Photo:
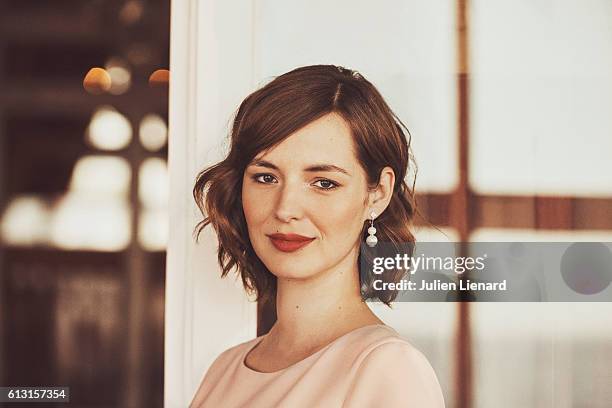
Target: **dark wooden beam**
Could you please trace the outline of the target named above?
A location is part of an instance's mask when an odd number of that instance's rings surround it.
[[[470,194],[471,230],[478,228],[523,229],[582,230],[595,230],[599,231],[612,230],[612,198],[574,197],[509,196],[505,195],[484,195]],[[435,194],[417,194],[417,200],[420,216],[416,220],[416,225],[423,226],[448,227],[454,227],[449,210],[452,200],[452,194]]]
[[[467,243],[472,226],[473,213],[470,209],[473,198],[469,186],[469,163],[470,97],[469,88],[470,84],[469,51],[469,26],[468,11],[469,5],[467,0],[458,0],[456,13],[457,47],[457,93],[459,165],[459,182],[456,190],[451,199],[451,224],[458,232],[460,244],[459,253],[461,257],[467,255]],[[472,361],[470,315],[470,304],[465,298],[470,295],[461,291],[458,298],[460,301],[457,306],[456,354],[457,358],[455,370],[456,404],[457,408],[470,408],[472,404]],[[469,278],[468,272],[461,279]]]

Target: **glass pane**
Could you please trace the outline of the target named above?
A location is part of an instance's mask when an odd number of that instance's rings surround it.
[[[471,83],[471,185],[480,193],[499,194],[609,196],[612,192],[612,118],[610,111],[612,102],[612,50],[611,8],[609,1],[599,0],[585,2],[544,0],[535,2],[527,0],[509,2],[497,0],[477,0],[472,2],[470,28],[472,78]]]
[[[612,303],[558,303],[470,303],[474,370],[475,407],[604,407],[609,405],[610,397],[609,380],[612,376],[612,328],[609,324],[609,317],[612,313]],[[581,232],[533,231],[507,231],[490,229],[476,231],[471,240],[484,241],[593,241],[612,242],[612,232],[585,231]]]

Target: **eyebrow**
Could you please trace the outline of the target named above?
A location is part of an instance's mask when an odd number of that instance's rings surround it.
[[[309,172],[339,172],[350,176],[350,173],[344,169],[338,166],[330,164],[315,164],[305,168],[304,171]],[[263,160],[255,160],[249,165],[268,168],[276,170],[279,170],[277,166],[270,162]]]

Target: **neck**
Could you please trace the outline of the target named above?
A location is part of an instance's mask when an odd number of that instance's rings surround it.
[[[278,279],[276,304],[277,314],[277,321],[269,334],[285,345],[299,347],[309,344],[316,344],[345,333],[353,329],[361,326],[380,322],[361,299],[357,263],[358,250],[356,249],[334,267],[311,278],[303,280],[297,279]]]

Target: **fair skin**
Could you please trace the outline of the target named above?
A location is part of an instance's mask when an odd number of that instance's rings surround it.
[[[248,355],[245,362],[248,367],[260,372],[274,372],[285,368],[303,359],[324,347],[337,338],[360,327],[382,323],[361,298],[359,287],[358,255],[362,227],[372,211],[379,215],[386,209],[391,199],[395,177],[392,168],[386,167],[382,170],[378,186],[368,189],[366,175],[355,155],[352,136],[348,125],[340,115],[331,113],[313,122],[291,135],[276,146],[258,154],[245,170],[242,188],[242,201],[250,239],[256,253],[269,270],[277,277],[277,320],[272,329]],[[273,243],[269,235],[275,233],[299,235],[313,239],[309,244],[292,252],[280,251]]]

